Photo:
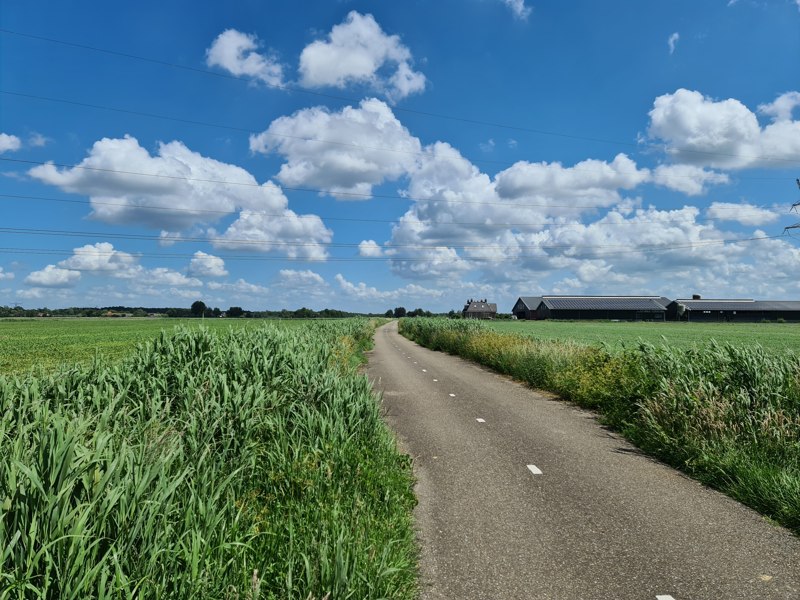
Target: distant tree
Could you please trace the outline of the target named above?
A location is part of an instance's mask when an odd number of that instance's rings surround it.
[[[387,310],[384,316],[388,318],[392,318],[394,315],[394,313],[392,309],[388,309],[390,310]]]
[[[392,315],[396,318],[406,317],[407,312],[405,308],[401,306],[402,307],[396,307],[394,310],[394,314]]]
[[[217,318],[221,316],[221,311],[218,307],[214,307],[212,313],[215,318]]]
[[[295,310],[293,314],[293,318],[304,318],[302,319],[316,318],[318,314],[314,311],[303,306],[302,308]]]
[[[206,310],[206,306],[204,302],[199,300],[192,303],[191,308],[191,314],[195,317],[199,317],[203,316]]]
[[[227,317],[238,318],[243,317],[244,311],[241,307],[235,306],[231,306],[227,311]]]

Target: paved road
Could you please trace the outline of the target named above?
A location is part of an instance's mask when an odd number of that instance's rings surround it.
[[[590,413],[548,398],[494,373],[458,358],[424,349],[398,335],[396,321],[379,329],[367,371],[381,393],[388,420],[403,446],[414,458],[419,503],[416,516],[422,555],[423,599],[676,600],[800,599],[800,540],[737,503],[638,453],[630,444],[601,427]]]

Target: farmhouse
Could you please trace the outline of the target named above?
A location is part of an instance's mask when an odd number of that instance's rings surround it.
[[[667,312],[669,320],[679,320],[693,322],[758,322],[766,320],[775,321],[781,319],[787,321],[800,321],[800,301],[759,301],[751,299],[703,299],[696,294],[692,299],[678,299],[668,305]]]
[[[519,297],[511,312],[519,319],[537,320],[542,319],[590,319],[601,320],[605,319],[639,321],[666,321],[667,307],[670,303],[669,299],[658,296],[559,296],[550,295],[537,297]]]
[[[469,299],[465,305],[462,311],[463,318],[468,319],[495,319],[497,312],[497,305],[494,303],[488,303],[487,299],[481,300],[475,300]]]

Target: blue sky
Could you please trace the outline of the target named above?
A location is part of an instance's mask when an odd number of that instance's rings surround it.
[[[0,304],[49,307],[118,305],[187,306],[197,299],[224,309],[235,304],[252,310],[309,307],[381,312],[396,306],[443,311],[460,308],[467,298],[488,298],[506,312],[520,294],[626,294],[793,299],[800,297],[798,240],[781,232],[800,218],[788,210],[800,197],[794,181],[800,174],[800,0],[615,1],[473,0],[238,2],[36,3],[8,0],[0,12]]]

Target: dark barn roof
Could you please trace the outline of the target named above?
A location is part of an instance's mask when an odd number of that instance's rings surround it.
[[[702,311],[706,310],[717,311],[735,311],[748,312],[757,311],[761,312],[778,311],[800,311],[800,301],[758,301],[750,299],[677,299],[676,303],[682,305],[688,310]]]
[[[542,296],[537,296],[535,297],[519,297],[518,303],[521,301],[525,307],[529,310],[536,310],[542,301]]]
[[[583,310],[587,311],[594,310],[608,311],[615,310],[644,311],[656,311],[661,312],[666,311],[666,305],[670,302],[665,298],[653,296],[543,296],[542,301],[551,310]]]

